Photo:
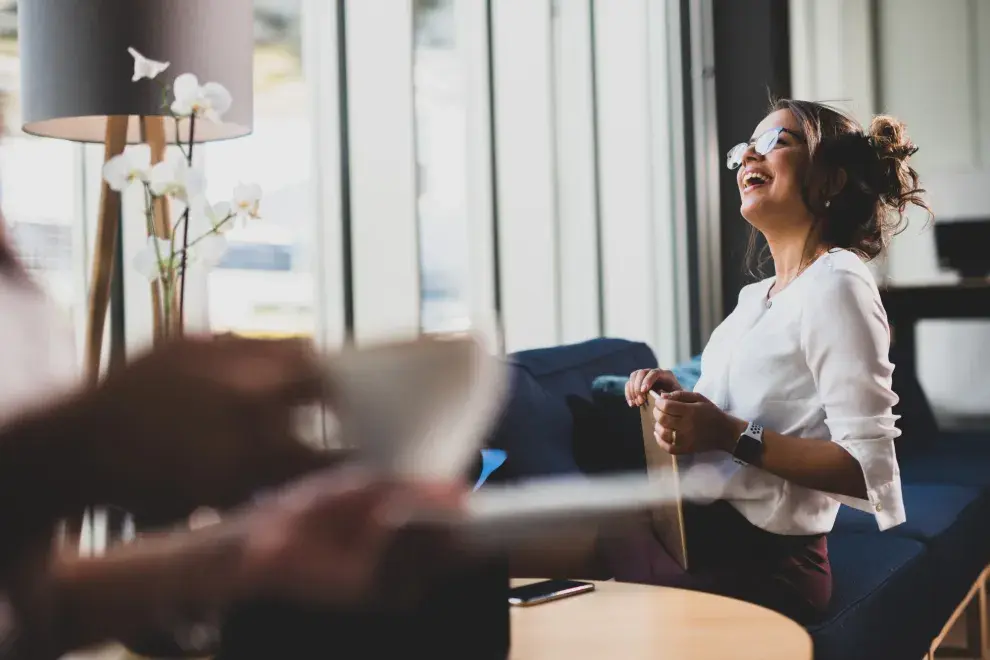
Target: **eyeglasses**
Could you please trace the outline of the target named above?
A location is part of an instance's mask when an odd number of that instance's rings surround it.
[[[733,170],[739,167],[742,163],[744,155],[752,143],[757,154],[766,155],[776,147],[781,133],[786,133],[793,136],[803,142],[804,139],[802,135],[789,129],[781,127],[776,127],[768,130],[760,135],[754,141],[739,143],[727,152],[726,165],[728,169]]]

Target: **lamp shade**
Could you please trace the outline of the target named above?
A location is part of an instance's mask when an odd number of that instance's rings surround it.
[[[85,142],[104,143],[108,116],[130,116],[127,139],[130,144],[141,141],[139,116],[168,115],[162,104],[161,81],[170,84],[182,73],[194,73],[201,83],[220,82],[231,94],[234,102],[220,123],[196,121],[195,136],[197,143],[249,135],[253,126],[253,2],[249,0],[27,0],[18,4],[23,130],[29,134]],[[156,81],[144,79],[133,83],[134,61],[127,48],[131,47],[153,60],[171,63]],[[165,120],[167,140],[175,140],[175,122]],[[182,121],[180,138],[188,140],[189,121]]]

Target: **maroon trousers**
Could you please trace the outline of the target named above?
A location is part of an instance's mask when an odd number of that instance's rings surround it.
[[[685,505],[685,524],[690,571],[684,571],[656,538],[648,520],[630,527],[620,534],[604,537],[599,540],[599,557],[604,571],[619,581],[659,585],[705,591],[752,602],[777,611],[799,622],[808,623],[822,616],[831,598],[832,580],[825,535],[788,536],[771,533],[754,526],[727,502],[722,501],[709,505]]]

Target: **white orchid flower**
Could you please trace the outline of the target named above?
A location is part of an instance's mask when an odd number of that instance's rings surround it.
[[[237,217],[237,220],[241,223],[249,219],[257,219],[259,216],[259,210],[262,193],[261,187],[257,184],[240,184],[235,187],[233,195],[233,207]]]
[[[198,78],[193,74],[188,73],[178,76],[175,80],[173,86],[174,101],[171,106],[172,113],[180,117],[187,117],[191,116],[202,117],[214,122],[219,122],[223,114],[229,110],[232,104],[232,98],[228,90],[221,84],[212,81],[200,87]]]
[[[225,202],[211,204],[205,196],[199,196],[192,201],[189,208],[190,212],[189,221],[190,235],[198,237],[208,234],[225,232],[232,228],[233,213],[229,203]]]
[[[206,186],[204,173],[196,167],[190,167],[184,157],[173,153],[163,161],[155,165],[150,174],[150,185],[152,193],[156,196],[168,195],[188,204],[190,199],[196,198],[204,192]]]
[[[202,207],[202,211],[211,229],[219,233],[224,233],[232,228],[229,220],[234,214],[230,202],[220,202],[212,205],[204,200]]]
[[[112,158],[103,165],[103,177],[113,191],[121,192],[135,181],[148,182],[151,170],[151,150],[148,144],[138,144],[128,148],[122,153]]]
[[[134,71],[132,81],[136,82],[144,78],[154,79],[169,67],[170,63],[153,60],[146,57],[132,47],[128,47],[128,51],[134,59]]]
[[[223,236],[215,233],[210,233],[199,239],[196,244],[190,247],[189,259],[197,264],[206,268],[212,268],[219,264],[228,247],[227,239]]]
[[[159,278],[163,268],[167,271],[177,270],[181,264],[180,255],[171,253],[171,242],[167,239],[156,237],[149,237],[146,246],[135,255],[133,263],[134,267],[152,282]]]

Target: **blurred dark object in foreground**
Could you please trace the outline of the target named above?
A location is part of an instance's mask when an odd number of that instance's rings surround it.
[[[233,608],[222,627],[220,649],[213,660],[244,660],[358,658],[428,657],[438,659],[505,660],[510,650],[510,632],[508,599],[509,577],[508,559],[498,556],[470,557],[452,552],[434,530],[411,530],[399,536],[382,563],[380,583],[385,592],[378,597],[379,607],[360,609],[311,606],[275,601],[246,602]],[[482,469],[480,455],[469,472],[467,483],[474,485]]]
[[[348,611],[268,601],[243,604],[232,612],[222,629],[220,651],[214,660],[271,660],[278,657],[292,659],[428,657],[438,659],[504,660],[508,655],[510,644],[509,609],[507,595],[509,579],[507,562],[500,559],[477,563],[460,570],[451,571],[432,583],[418,599],[415,606],[385,610]]]
[[[987,278],[990,274],[990,257],[985,247],[990,244],[990,218],[948,220],[939,219],[934,226],[935,237],[938,261],[941,268],[957,272],[963,279]]]

